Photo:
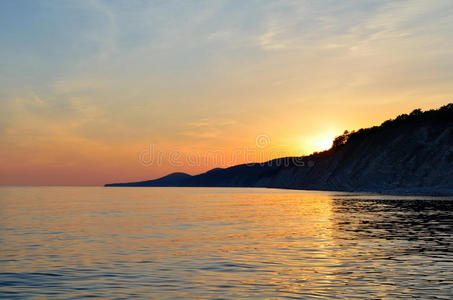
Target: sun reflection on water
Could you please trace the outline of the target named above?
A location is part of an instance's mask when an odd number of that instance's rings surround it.
[[[383,196],[368,198],[354,194],[263,189],[167,188],[128,188],[114,189],[92,188],[8,188],[0,190],[0,253],[2,258],[0,280],[0,296],[16,294],[22,297],[33,295],[44,297],[49,295],[74,296],[185,298],[240,297],[274,298],[295,297],[368,297],[445,295],[442,286],[452,269],[448,246],[452,241],[452,201],[389,200]]]

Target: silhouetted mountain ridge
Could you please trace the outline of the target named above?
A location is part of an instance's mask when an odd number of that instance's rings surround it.
[[[131,187],[150,186],[173,187],[179,186],[182,181],[191,177],[191,175],[185,173],[179,172],[175,172],[160,178],[152,180],[138,182],[120,183],[107,184],[104,186],[127,186]]]
[[[272,160],[264,163],[243,164],[223,169],[214,169],[202,174],[192,176],[180,173],[175,173],[159,179],[135,183],[113,184],[105,186],[191,186],[224,187],[260,187],[325,190],[428,194],[453,194],[453,104],[449,104],[437,110],[422,111],[418,109],[409,114],[404,114],[373,127],[345,133],[335,139],[331,149],[303,157],[289,157]]]

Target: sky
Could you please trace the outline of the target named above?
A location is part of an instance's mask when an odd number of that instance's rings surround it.
[[[449,0],[415,0],[393,1],[380,0],[252,1],[100,1],[45,1],[2,0],[0,4],[0,185],[101,185],[105,183],[151,179],[176,171],[195,174],[214,168],[290,155],[303,155],[328,148],[333,138],[344,131],[377,125],[388,119],[417,108],[432,109],[453,101],[453,2]]]

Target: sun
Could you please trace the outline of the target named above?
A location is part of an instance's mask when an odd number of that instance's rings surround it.
[[[332,145],[333,139],[334,138],[328,137],[329,138],[321,137],[319,139],[314,141],[314,148],[316,148],[318,152],[330,149]]]
[[[304,147],[307,151],[311,153],[324,151],[330,149],[334,140],[336,136],[340,135],[339,131],[333,130],[334,129],[330,129],[318,134],[303,138],[303,142],[302,143]]]

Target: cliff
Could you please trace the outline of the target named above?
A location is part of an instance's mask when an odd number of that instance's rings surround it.
[[[453,194],[453,103],[436,110],[425,111],[415,110],[410,114],[403,114],[378,126],[345,133],[334,140],[332,148],[326,151],[302,157],[286,157],[262,163],[240,165],[222,169],[216,169],[194,176],[178,173],[154,180],[135,183],[111,184],[105,186],[197,186],[220,187],[261,187],[326,190],[421,194]]]

